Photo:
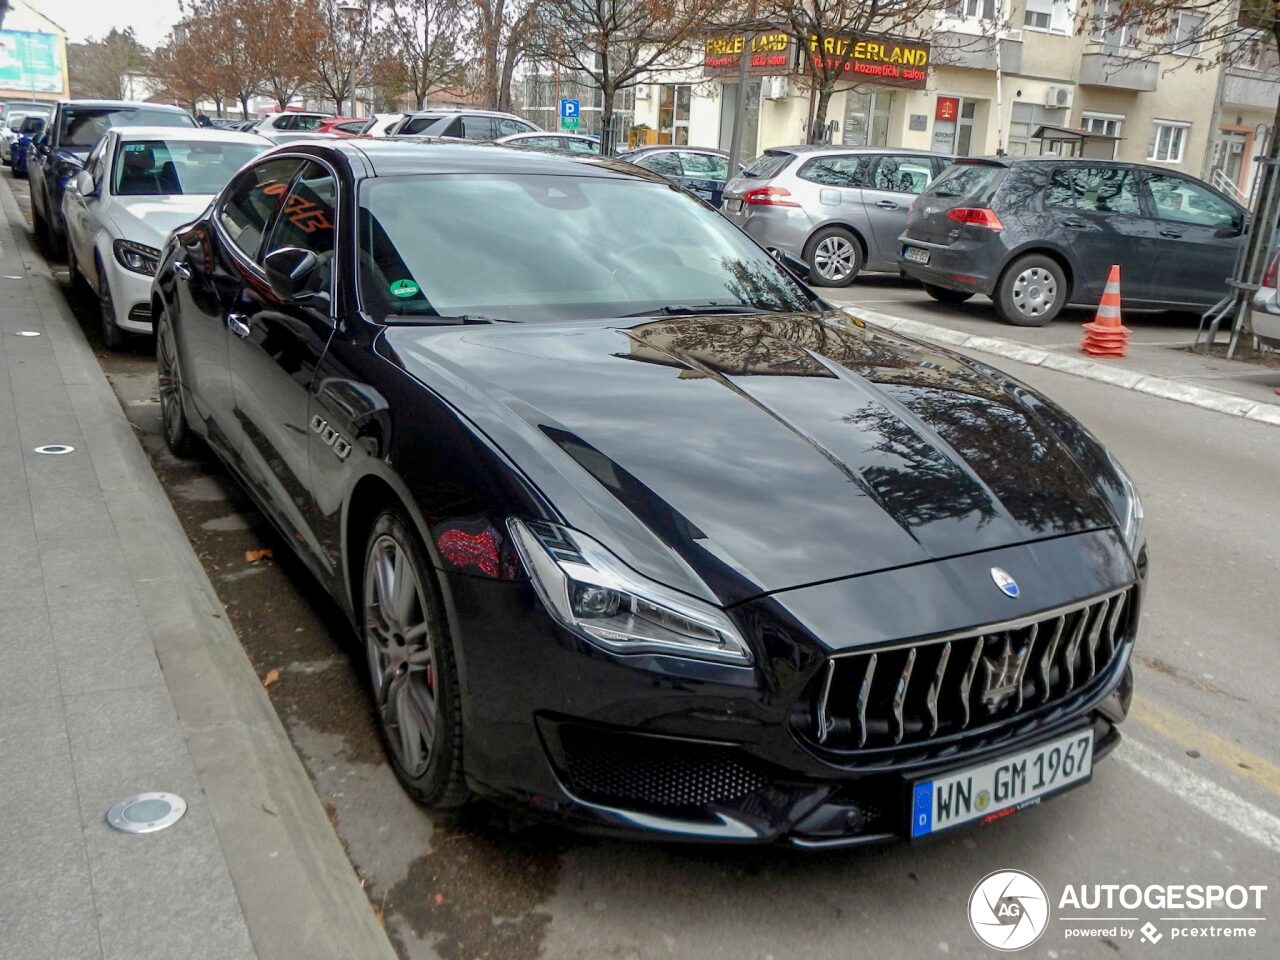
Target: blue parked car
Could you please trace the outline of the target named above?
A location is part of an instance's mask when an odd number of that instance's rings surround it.
[[[34,141],[42,136],[47,126],[48,118],[44,116],[28,116],[23,121],[17,132],[17,137],[10,145],[10,166],[15,177],[27,177],[28,160]]]
[[[698,196],[717,209],[722,206],[724,185],[729,178],[727,154],[719,150],[678,145],[644,147],[620,154],[619,158],[665,177]]]
[[[52,120],[27,156],[27,167],[30,184],[33,228],[37,242],[48,252],[59,256],[65,248],[66,229],[62,214],[62,197],[67,185],[84,167],[85,160],[93,147],[110,128],[146,126],[195,128],[196,124],[191,115],[181,108],[157,104],[105,100],[101,101],[63,101],[58,103]]]

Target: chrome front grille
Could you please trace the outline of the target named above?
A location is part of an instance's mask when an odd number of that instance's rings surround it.
[[[814,699],[813,734],[819,745],[836,750],[865,750],[920,744],[982,728],[1066,701],[1090,690],[1108,674],[1131,636],[1133,588],[1037,618],[995,625],[977,632],[832,657],[820,677]]]

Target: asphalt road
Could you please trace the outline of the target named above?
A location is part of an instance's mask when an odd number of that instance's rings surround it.
[[[542,827],[511,831],[501,814],[482,808],[458,818],[432,817],[407,800],[384,763],[345,627],[298,562],[215,462],[177,462],[163,449],[151,346],[142,340],[123,353],[103,352],[92,299],[66,288],[109,378],[288,729],[398,951],[406,958],[783,960],[989,956],[968,926],[966,903],[973,885],[990,871],[1011,866],[1035,875],[1054,900],[1047,932],[1023,957],[1280,957],[1280,917],[1275,909],[1280,859],[1280,744],[1277,740],[1276,648],[1280,635],[1280,519],[1275,480],[1280,474],[1280,430],[1041,369],[1005,363],[1004,367],[1065,405],[1108,442],[1137,480],[1145,499],[1152,554],[1151,587],[1137,653],[1137,697],[1122,746],[1098,766],[1092,783],[1018,815],[926,843],[814,854],[778,849],[731,849],[601,841]],[[1191,910],[1060,910],[1056,899],[1066,884],[1268,884],[1261,908],[1231,915],[1268,918],[1231,924],[1257,929],[1253,939],[1175,939],[1173,920]],[[924,294],[890,281],[858,284],[845,296],[889,313],[916,309]],[[1146,944],[1115,931],[1151,920],[1162,939]],[[1133,917],[1134,921],[1076,922],[1072,916]],[[1097,928],[1083,937],[1067,936],[1076,928]]]

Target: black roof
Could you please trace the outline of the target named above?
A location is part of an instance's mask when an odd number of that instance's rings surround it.
[[[307,143],[308,150],[341,152],[349,158],[361,157],[377,176],[455,173],[488,173],[615,177],[666,183],[664,178],[620,161],[586,153],[544,152],[514,145],[508,146],[489,142],[453,141],[427,137],[397,137],[393,138],[348,139]]]

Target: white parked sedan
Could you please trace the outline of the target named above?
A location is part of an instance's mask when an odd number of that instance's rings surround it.
[[[1280,275],[1280,250],[1272,256],[1259,288],[1253,297],[1250,321],[1253,333],[1258,339],[1271,348],[1280,350],[1280,293],[1278,293],[1278,275]]]
[[[197,217],[237,170],[273,144],[261,136],[212,128],[192,129],[126,127],[109,130],[88,155],[85,167],[64,192],[63,209],[68,235],[68,256],[73,283],[80,277],[98,296],[103,338],[108,347],[120,347],[127,333],[151,334],[150,287],[162,248],[173,229]]]

